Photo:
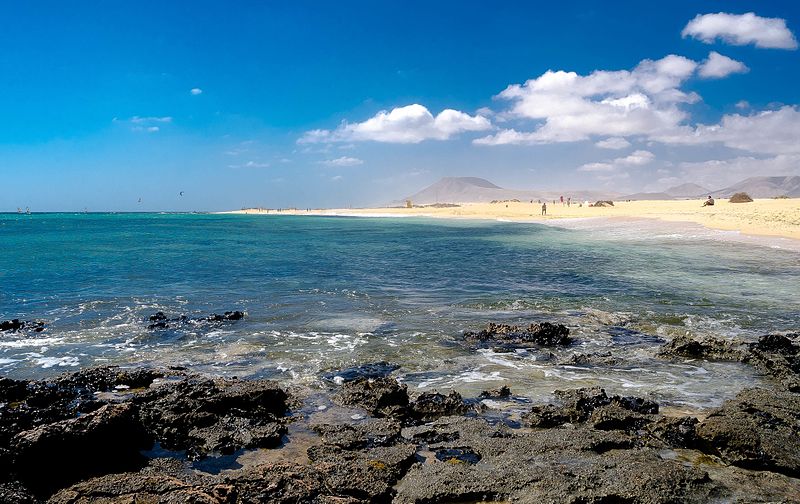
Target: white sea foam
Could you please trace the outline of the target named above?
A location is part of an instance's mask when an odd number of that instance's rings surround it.
[[[57,366],[62,367],[74,367],[79,366],[80,362],[78,358],[73,356],[64,356],[62,357],[43,357],[35,360],[35,363],[43,368],[49,368]]]
[[[7,341],[0,341],[0,348],[16,348],[35,347],[39,347],[58,344],[64,342],[64,338],[53,337],[51,338],[29,338]]]

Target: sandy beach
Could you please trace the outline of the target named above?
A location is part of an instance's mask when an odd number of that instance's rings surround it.
[[[466,203],[456,207],[439,208],[428,206],[405,208],[301,209],[246,209],[226,213],[245,214],[319,215],[356,216],[413,216],[443,218],[481,219],[521,221],[552,221],[560,219],[591,218],[645,218],[676,222],[692,222],[714,229],[738,231],[745,234],[782,237],[800,240],[800,198],[787,199],[758,199],[750,203],[731,203],[726,200],[717,200],[713,207],[702,207],[702,200],[687,200],[627,201],[615,202],[613,207],[592,207],[576,204],[570,206],[549,202],[546,216],[541,215],[541,204],[536,202]]]

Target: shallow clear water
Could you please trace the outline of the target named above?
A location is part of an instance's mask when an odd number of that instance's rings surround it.
[[[725,240],[713,232],[684,233],[675,224],[663,231],[634,222],[600,229],[585,225],[570,229],[531,224],[421,219],[135,214],[0,215],[0,319],[45,320],[45,333],[0,334],[0,373],[15,377],[40,377],[101,363],[182,365],[225,375],[269,377],[317,386],[324,371],[379,360],[400,363],[399,375],[413,388],[456,389],[467,395],[508,383],[515,394],[544,399],[555,389],[596,383],[614,392],[644,395],[679,406],[708,408],[758,380],[749,368],[735,364],[698,362],[670,363],[654,358],[658,345],[672,335],[685,332],[752,339],[767,332],[800,329],[800,252]],[[461,342],[460,333],[496,321],[526,323],[539,320],[568,323],[578,343],[567,349],[508,353],[472,349]],[[187,324],[175,330],[148,331],[148,316],[156,312],[199,317],[234,309],[247,311],[245,320],[220,324]],[[609,352],[621,362],[592,366],[559,365],[573,353]]]

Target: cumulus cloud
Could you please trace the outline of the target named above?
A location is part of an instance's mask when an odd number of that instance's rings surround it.
[[[492,128],[491,121],[480,115],[473,116],[453,109],[446,109],[435,116],[424,106],[416,104],[406,106],[395,108],[390,111],[382,111],[366,121],[358,123],[350,123],[344,122],[334,130],[317,129],[306,132],[297,142],[302,143],[369,141],[392,143],[417,143],[427,140],[446,140],[460,133],[472,131],[485,131]]]
[[[620,137],[611,137],[599,141],[595,143],[596,146],[601,148],[618,150],[630,147],[631,143],[627,139]]]
[[[710,125],[685,126],[660,136],[654,137],[655,140],[665,143],[693,145],[719,143],[728,147],[760,154],[800,154],[800,142],[796,139],[800,138],[800,110],[794,106],[785,106],[777,110],[760,111],[749,115],[733,114],[725,115],[718,124]]]
[[[699,68],[698,73],[702,78],[722,78],[735,73],[746,73],[750,70],[745,64],[741,62],[720,54],[713,50]]]
[[[684,92],[678,88],[695,72],[698,65],[695,61],[676,55],[670,55],[658,60],[643,60],[632,70],[609,71],[598,70],[584,76],[573,72],[549,71],[522,84],[510,85],[495,98],[511,102],[511,108],[506,114],[513,118],[543,121],[535,131],[525,132],[509,129],[475,140],[478,145],[529,144],[580,141],[596,136],[610,136],[649,135],[676,127],[687,118],[687,114],[679,108],[679,104],[696,102],[699,98],[696,94]]]
[[[655,157],[653,153],[645,150],[638,150],[625,157],[615,159],[614,164],[630,166],[639,166],[647,164],[651,162]]]
[[[338,167],[345,167],[361,165],[365,162],[361,159],[345,156],[341,157],[322,161],[321,163],[327,166]]]
[[[721,13],[698,15],[686,25],[682,32],[683,37],[692,37],[709,44],[718,39],[733,45],[744,45],[753,44],[758,48],[797,49],[798,44],[794,35],[788,28],[784,19],[780,18],[766,18],[758,16],[752,12],[739,15],[720,12]]]
[[[193,88],[190,90],[190,94],[195,96],[199,95],[203,93],[203,90],[199,88]]]

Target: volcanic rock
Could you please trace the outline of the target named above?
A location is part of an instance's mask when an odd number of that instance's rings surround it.
[[[567,346],[572,340],[569,336],[569,329],[561,324],[554,324],[547,322],[530,324],[526,329],[513,325],[489,323],[486,328],[478,332],[466,332],[463,337],[468,341],[497,344],[504,344],[520,346],[535,344],[543,346]]]
[[[796,477],[800,475],[800,396],[789,392],[781,392],[758,388],[742,390],[734,399],[726,401],[723,406],[710,414],[696,429],[699,443],[703,450],[719,456],[729,463],[746,468],[773,471]]]

